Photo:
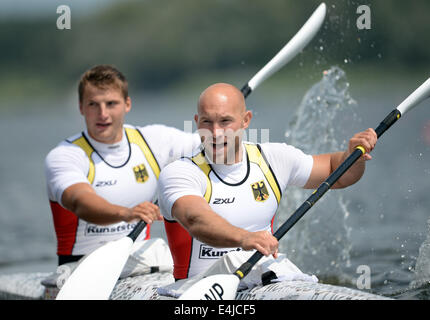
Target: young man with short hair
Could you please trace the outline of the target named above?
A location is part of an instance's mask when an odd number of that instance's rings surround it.
[[[162,125],[150,125],[138,128],[124,123],[124,118],[131,109],[132,103],[128,93],[128,83],[123,74],[111,65],[99,65],[85,72],[79,84],[79,109],[84,118],[86,126],[85,130],[63,141],[47,155],[45,164],[48,194],[57,238],[57,253],[59,257],[59,264],[78,260],[106,242],[115,240],[128,234],[138,220],[145,220],[148,225],[141,236],[146,239],[150,237],[150,224],[157,220],[162,220],[158,206],[154,203],[160,170],[174,159],[189,153],[200,144],[199,136]]]

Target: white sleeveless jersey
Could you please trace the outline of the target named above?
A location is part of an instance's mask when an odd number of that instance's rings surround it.
[[[245,229],[252,232],[266,230],[271,232],[275,215],[281,196],[281,190],[273,172],[261,153],[259,146],[251,144],[244,144],[246,151],[246,171],[242,180],[235,183],[229,183],[223,180],[206,160],[202,153],[189,160],[203,171],[207,178],[206,190],[204,197],[214,211],[235,226]],[[174,278],[180,279],[194,276],[204,271],[209,267],[219,258],[229,251],[242,250],[238,248],[215,248],[191,237],[188,233],[178,222],[165,220],[166,231],[174,262]]]
[[[120,166],[115,167],[106,162],[98,152],[93,147],[84,133],[67,141],[83,149],[89,160],[88,180],[98,195],[106,199],[111,203],[127,207],[131,207],[138,204],[143,199],[153,199],[155,195],[160,168],[144,139],[137,129],[127,128],[125,130],[129,146],[128,160]],[[80,219],[72,213],[67,214],[67,210],[55,203],[51,202],[54,218],[54,225],[59,236],[58,255],[83,255],[92,251],[104,243],[124,236],[133,230],[134,225],[124,222],[103,226],[92,224]],[[149,236],[149,228],[141,234]]]
[[[124,150],[117,152],[121,159],[115,165],[105,160],[93,145],[98,144],[83,133],[67,139],[62,145],[71,155],[76,154],[77,160],[85,163],[86,177],[77,178],[72,176],[77,170],[68,170],[73,173],[55,174],[55,165],[48,166],[53,173],[48,174],[48,186],[48,190],[57,238],[57,255],[62,256],[78,256],[87,254],[106,242],[118,239],[128,234],[134,228],[135,223],[122,222],[106,226],[96,225],[80,219],[73,213],[61,206],[61,192],[70,184],[81,182],[89,182],[99,196],[107,199],[110,203],[127,207],[132,207],[144,201],[153,201],[156,197],[158,178],[161,166],[166,164],[166,159],[170,150],[169,145],[164,145],[165,155],[157,155],[164,161],[160,165],[142,134],[137,128],[125,125],[125,137],[121,145]],[[53,186],[49,187],[49,182],[53,185],[62,185],[55,181],[57,175],[68,183],[63,187],[57,187],[58,191],[49,189],[55,189]],[[158,132],[167,134],[181,132],[177,130],[170,132],[170,127],[158,126]],[[139,238],[149,238],[150,234],[148,226]],[[67,168],[73,166],[71,159],[67,157]],[[196,138],[189,135],[190,141],[184,141],[184,144],[193,142]],[[57,154],[57,158],[65,151]]]

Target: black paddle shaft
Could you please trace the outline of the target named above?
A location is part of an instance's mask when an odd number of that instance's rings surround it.
[[[364,153],[362,147],[359,147],[332,173],[292,215],[287,221],[280,226],[278,230],[273,234],[279,241],[295,224],[334,184]],[[249,259],[236,270],[235,275],[242,279],[250,272],[252,268],[264,255],[257,250]],[[375,130],[378,138],[396,122],[401,116],[401,114],[396,108],[383,120]]]
[[[144,221],[142,220],[138,222],[134,228],[127,236],[133,240],[133,242],[135,241],[140,234],[144,229],[145,228],[147,223]]]
[[[245,98],[249,97],[248,96],[252,91],[253,90],[249,87],[248,83],[246,84],[242,87],[241,91]]]
[[[134,228],[127,236],[133,240],[133,242],[135,241],[142,231],[143,231],[147,224],[145,221],[142,220],[138,222]],[[156,205],[158,205],[158,199],[153,203]]]

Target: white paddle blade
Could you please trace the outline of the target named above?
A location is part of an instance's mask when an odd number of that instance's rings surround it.
[[[321,27],[326,15],[326,7],[325,3],[322,3],[298,32],[281,50],[272,60],[268,63],[248,82],[248,86],[253,90],[269,77],[276,72],[303,50],[306,45],[313,39]]]
[[[85,258],[77,267],[64,284],[55,300],[107,300],[109,297],[119,277],[129,256],[133,241],[127,236],[116,241],[112,241],[97,249]]]
[[[193,285],[182,294],[178,299],[181,300],[234,300],[236,295],[237,289],[240,281],[238,277],[234,275],[213,275],[215,276],[210,276],[199,281]]]
[[[430,97],[430,78],[429,78],[418,88],[400,104],[397,108],[398,111],[403,115],[424,100]]]

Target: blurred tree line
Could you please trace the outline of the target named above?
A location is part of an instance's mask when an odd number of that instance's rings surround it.
[[[251,67],[255,71],[263,65],[296,33],[321,1],[277,0],[147,0],[143,1],[122,1],[90,15],[75,15],[70,1],[72,24],[71,30],[57,30],[55,8],[52,15],[43,18],[22,20],[6,19],[0,22],[0,92],[11,94],[35,94],[39,92],[60,90],[63,85],[75,84],[83,71],[96,64],[105,63],[114,64],[124,71],[133,86],[153,90],[167,88],[195,75],[226,70],[244,70]],[[387,67],[422,68],[429,65],[430,52],[428,14],[430,10],[430,0],[401,1],[397,0],[327,0],[328,13],[323,29],[294,63],[293,67],[327,66],[347,62],[359,68],[363,64]],[[358,5],[369,5],[371,12],[371,30],[358,30],[356,25]]]

